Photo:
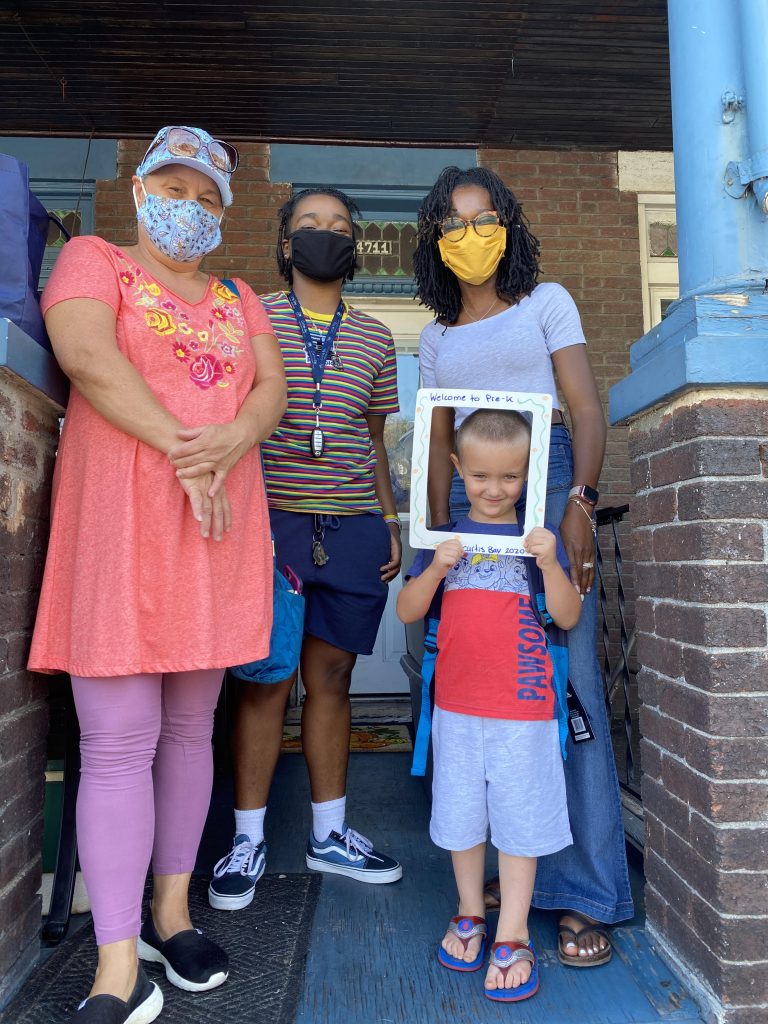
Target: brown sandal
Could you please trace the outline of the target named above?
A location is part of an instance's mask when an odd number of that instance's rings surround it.
[[[583,926],[576,930],[560,923],[558,930],[558,959],[564,965],[577,968],[586,968],[598,966],[607,963],[612,958],[612,949],[610,936],[607,930],[597,922],[590,921],[588,917],[575,911],[569,911],[562,915],[577,919]],[[578,938],[585,933],[590,931],[604,938],[608,944],[605,949],[600,950],[596,953],[586,956],[566,954],[564,948],[566,942],[574,941],[578,946]]]

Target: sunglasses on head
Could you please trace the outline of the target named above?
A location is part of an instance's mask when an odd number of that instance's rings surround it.
[[[214,167],[226,173],[233,173],[239,164],[239,154],[235,147],[218,139],[206,140],[194,128],[180,127],[171,127],[151,145],[144,156],[145,161],[157,148],[164,147],[172,156],[194,158],[204,149]]]

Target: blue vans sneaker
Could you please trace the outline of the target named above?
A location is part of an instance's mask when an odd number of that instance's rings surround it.
[[[247,835],[241,834],[235,837],[232,850],[215,865],[212,879],[209,886],[208,895],[210,907],[221,910],[236,910],[245,908],[252,902],[256,883],[263,875],[266,863],[266,843],[263,839],[259,844],[252,843]]]
[[[312,833],[308,842],[306,860],[307,867],[313,870],[339,874],[354,878],[366,883],[379,884],[394,882],[402,878],[402,866],[395,860],[374,850],[369,840],[345,825],[342,834],[332,831],[326,840],[317,841]]]

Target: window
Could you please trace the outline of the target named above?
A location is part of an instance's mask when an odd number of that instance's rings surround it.
[[[30,188],[48,211],[56,216],[71,236],[92,234],[94,218],[93,205],[95,182],[87,181],[82,184],[34,180],[30,180]],[[59,252],[65,243],[66,237],[53,221],[49,225],[48,236],[38,288],[42,290],[49,276]]]
[[[392,297],[412,296],[416,293],[412,267],[412,258],[416,243],[416,225],[418,209],[428,190],[423,188],[360,188],[341,184],[337,186],[358,204],[362,214],[358,224],[357,252],[359,267],[352,282],[345,285],[344,294],[351,296]],[[313,186],[296,182],[293,187],[295,192]]]
[[[638,194],[641,269],[643,289],[644,328],[647,333],[663,319],[669,306],[679,295],[678,260],[675,202],[673,194]]]
[[[370,297],[362,296],[351,296],[351,304],[384,323],[392,331],[397,353],[398,394],[400,413],[387,417],[384,434],[397,510],[405,521],[409,519],[410,496],[411,454],[416,391],[420,386],[418,355],[418,343],[421,330],[432,318],[432,313],[406,296]]]

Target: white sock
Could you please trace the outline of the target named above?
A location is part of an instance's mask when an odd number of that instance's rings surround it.
[[[316,840],[321,841],[327,839],[332,830],[341,833],[345,822],[346,806],[346,796],[334,800],[317,803],[311,802],[313,818],[313,835]]]
[[[248,836],[251,842],[257,845],[263,841],[264,837],[264,832],[263,825],[267,806],[253,810],[241,810],[235,809],[235,834],[238,835],[244,834]]]

